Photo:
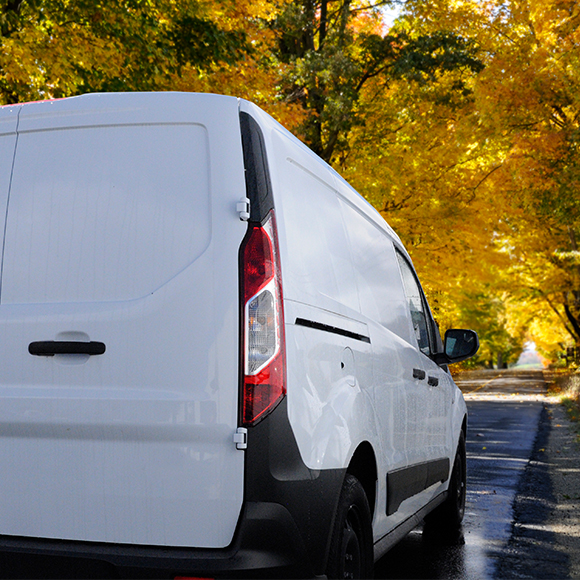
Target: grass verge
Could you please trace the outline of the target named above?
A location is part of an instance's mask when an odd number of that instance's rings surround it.
[[[566,409],[569,419],[573,422],[576,433],[576,440],[580,445],[580,372],[570,373],[572,372],[555,372],[548,380],[548,393],[559,398],[561,402]]]

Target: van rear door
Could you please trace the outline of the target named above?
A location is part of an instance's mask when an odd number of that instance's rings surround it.
[[[225,547],[231,542],[241,509],[243,494],[243,454],[234,444],[238,412],[238,250],[246,229],[234,208],[245,191],[237,99],[193,94],[93,95],[22,106],[6,226],[0,310],[0,534],[160,546]],[[10,156],[1,151],[0,214],[6,188],[4,166]]]

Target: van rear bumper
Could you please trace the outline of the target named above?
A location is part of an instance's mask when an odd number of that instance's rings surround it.
[[[87,542],[4,536],[0,536],[0,551],[4,569],[12,564],[18,566],[17,558],[11,557],[20,554],[35,554],[41,557],[41,565],[44,571],[59,572],[54,568],[61,566],[69,570],[74,569],[75,574],[93,578],[103,576],[103,569],[110,568],[112,574],[121,572],[120,577],[165,577],[186,576],[255,578],[275,576],[313,578],[314,574],[300,533],[292,517],[286,508],[280,504],[265,502],[246,502],[233,542],[228,548],[216,549],[182,548]]]

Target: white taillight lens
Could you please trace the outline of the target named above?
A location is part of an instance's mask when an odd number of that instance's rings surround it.
[[[276,290],[275,281],[273,280],[269,285],[246,303],[246,356],[245,375],[254,375],[264,368],[279,351],[279,323],[276,305]]]

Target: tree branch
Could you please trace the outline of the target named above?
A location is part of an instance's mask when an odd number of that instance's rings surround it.
[[[492,174],[503,166],[503,164],[500,164],[493,168],[471,189],[472,194],[471,198],[472,200],[475,196],[475,192],[483,182],[489,178]]]
[[[327,16],[328,0],[321,0],[320,14],[319,37],[319,51],[323,47],[326,36],[327,28]]]
[[[580,325],[577,318],[573,315],[567,303],[564,303],[564,309],[567,317],[572,326],[575,333],[575,341],[580,343]]]
[[[572,338],[573,338],[575,342],[577,338],[569,327],[565,319],[562,315],[557,309],[547,295],[545,295],[540,289],[540,293],[544,298],[550,307],[555,313],[558,317],[563,325],[566,331],[570,334]]]

